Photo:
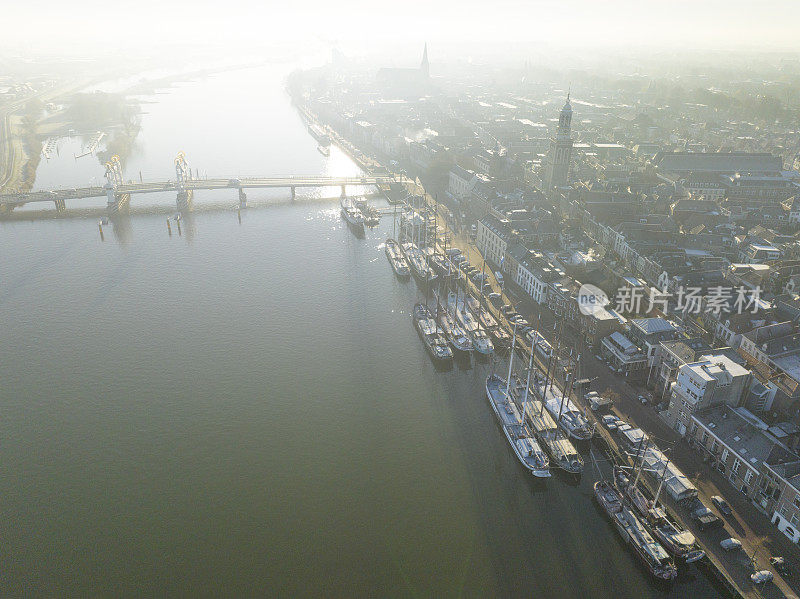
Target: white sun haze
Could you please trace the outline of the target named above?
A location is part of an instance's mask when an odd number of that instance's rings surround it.
[[[5,47],[54,49],[86,46],[132,48],[155,44],[203,44],[240,46],[264,41],[302,44],[315,40],[345,40],[366,45],[388,42],[428,40],[474,44],[514,42],[578,48],[641,46],[673,48],[736,47],[776,49],[798,49],[800,42],[792,29],[800,16],[800,2],[793,0],[656,0],[501,0],[493,2],[473,0],[449,1],[364,2],[355,0],[283,2],[256,0],[140,0],[133,3],[93,0],[41,0],[37,2],[13,2],[13,8],[6,7],[6,26],[2,43]]]

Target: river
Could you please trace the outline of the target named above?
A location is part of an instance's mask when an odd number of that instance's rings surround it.
[[[654,584],[592,500],[590,468],[577,485],[558,475],[540,482],[521,471],[482,393],[488,365],[478,363],[444,372],[435,370],[411,324],[410,308],[422,297],[414,282],[400,282],[393,275],[380,245],[392,228],[391,216],[359,240],[340,219],[337,203],[303,190],[293,204],[284,192],[252,191],[239,222],[234,191],[197,193],[194,211],[168,232],[164,217],[175,204],[174,194],[134,198],[134,214],[108,226],[102,240],[94,217],[0,221],[0,439],[2,443],[0,581],[5,595],[68,596],[188,595],[193,596],[361,596],[716,597],[720,592],[692,566],[669,588]],[[126,178],[174,178],[173,157],[181,149],[201,175],[354,174],[359,170],[338,148],[322,157],[283,90],[284,65],[234,71],[183,83],[148,98],[139,141],[125,171]],[[40,165],[35,188],[77,186],[104,175],[95,157],[76,160],[68,152]]]

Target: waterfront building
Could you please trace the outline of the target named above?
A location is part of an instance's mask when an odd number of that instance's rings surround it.
[[[647,354],[620,331],[616,331],[601,340],[601,351],[602,355],[616,372],[634,380],[643,380],[646,375],[648,362]]]
[[[749,370],[724,355],[703,355],[699,361],[683,365],[679,368],[676,381],[673,385],[668,408],[662,415],[666,422],[682,435],[686,435],[693,414],[706,408],[721,404],[727,404],[734,407],[740,406],[744,401],[745,392],[749,387],[752,377]]]
[[[476,241],[478,248],[483,255],[485,259],[491,263],[493,267],[501,264],[505,255],[511,235],[510,225],[508,221],[499,219],[491,214],[487,214],[477,222]]]
[[[723,404],[693,414],[689,438],[691,444],[712,466],[725,475],[735,489],[745,495],[759,510],[763,512],[780,531],[796,544],[800,541],[800,456],[791,448],[796,448],[800,430],[795,424],[784,422],[770,426],[742,407],[733,407]]]

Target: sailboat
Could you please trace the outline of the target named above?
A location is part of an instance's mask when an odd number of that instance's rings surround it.
[[[538,438],[551,458],[551,464],[555,464],[570,474],[581,474],[584,466],[583,459],[553,418],[544,406],[544,401],[551,378],[550,370],[552,365],[551,359],[544,381],[539,381],[538,375],[534,377],[533,387],[535,399],[529,401],[525,414]]]
[[[635,479],[632,482],[623,469],[618,467],[614,467],[614,479],[618,489],[628,500],[636,510],[642,521],[668,552],[672,555],[682,559],[689,563],[700,560],[706,553],[696,547],[696,539],[692,533],[681,528],[679,524],[670,519],[664,509],[658,507],[658,498],[662,489],[667,468],[665,463],[660,483],[655,497],[652,502],[648,499],[638,486],[639,477],[644,467],[644,453]]]
[[[490,355],[494,352],[494,347],[485,330],[481,329],[479,324],[475,317],[466,307],[463,301],[459,299],[457,294],[451,291],[448,295],[448,309],[450,312],[461,325],[470,337],[472,341],[475,351],[484,355]]]
[[[511,395],[510,384],[512,374],[514,349],[517,334],[515,329],[509,361],[508,373],[505,381],[496,374],[491,374],[486,381],[486,395],[510,445],[514,451],[520,463],[535,476],[544,478],[550,476],[548,459],[534,437],[529,434],[525,425],[524,419]]]

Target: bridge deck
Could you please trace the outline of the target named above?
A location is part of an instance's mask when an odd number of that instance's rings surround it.
[[[269,188],[313,187],[366,185],[375,185],[395,181],[392,177],[385,176],[339,177],[309,176],[212,179],[196,179],[187,181],[183,189],[188,190],[199,190]],[[89,187],[8,194],[0,194],[0,205],[14,206],[34,202],[77,199],[99,197],[107,197],[107,187],[93,186]],[[181,190],[175,181],[154,181],[152,182],[130,183],[117,186],[114,191],[118,194],[129,194],[152,193],[171,191],[177,192]]]

